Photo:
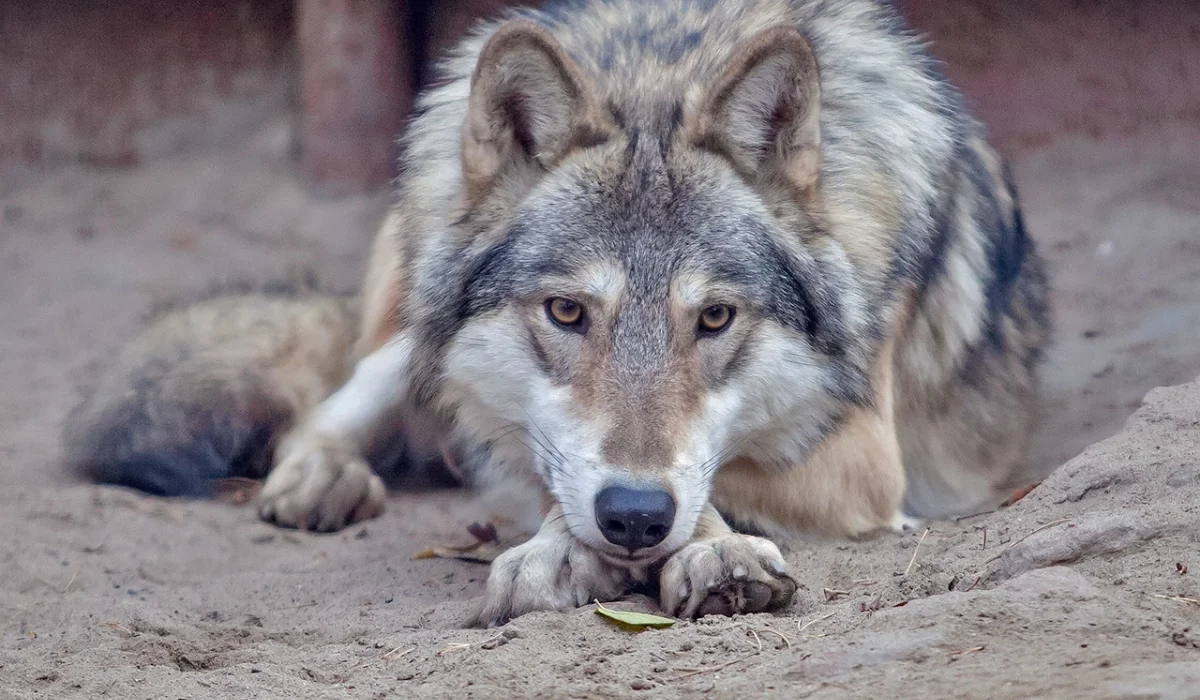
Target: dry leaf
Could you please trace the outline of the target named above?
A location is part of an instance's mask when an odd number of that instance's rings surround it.
[[[1034,490],[1040,484],[1032,484],[1019,489],[1012,493],[1008,499],[1001,505],[1005,506],[1010,506],[1021,500]]]
[[[264,485],[261,481],[240,477],[230,477],[225,479],[218,480],[214,485],[215,495],[218,500],[238,506],[244,505],[255,499]]]
[[[411,560],[435,558],[448,558],[481,563],[490,563],[505,549],[507,544],[499,539],[495,525],[489,522],[485,524],[473,523],[467,528],[469,532],[476,541],[468,545],[439,545],[428,548],[412,555]]]
[[[497,543],[491,542],[477,542],[467,545],[445,545],[429,547],[412,555],[411,560],[438,558],[445,558],[482,563],[490,563],[505,549]]]
[[[605,607],[597,601],[597,608],[595,612],[605,618],[622,626],[638,630],[649,628],[665,628],[674,625],[676,620],[646,613],[616,610]]]

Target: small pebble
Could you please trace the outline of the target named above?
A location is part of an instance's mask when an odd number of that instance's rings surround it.
[[[631,684],[631,688],[635,690],[648,690],[653,688],[654,686],[650,681],[640,679],[634,680]]]
[[[415,676],[414,672],[408,671],[402,671],[396,676],[397,680],[404,681],[412,680]]]

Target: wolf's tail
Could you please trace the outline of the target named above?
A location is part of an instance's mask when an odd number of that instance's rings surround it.
[[[129,486],[155,495],[198,497],[212,495],[217,480],[239,476],[257,478],[267,474],[275,442],[305,413],[337,388],[349,373],[358,326],[358,302],[355,298],[309,294],[266,292],[214,298],[161,314],[102,371],[94,390],[67,417],[64,429],[64,455],[69,468],[93,481]]]

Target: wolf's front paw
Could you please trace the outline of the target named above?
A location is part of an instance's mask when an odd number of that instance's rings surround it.
[[[730,615],[779,609],[789,604],[796,590],[796,583],[787,573],[783,557],[775,544],[765,539],[746,535],[728,534],[691,543],[671,557],[663,568],[660,578],[660,602],[664,611],[679,617],[692,618],[712,614]]]
[[[382,512],[386,498],[386,489],[356,449],[330,436],[323,435],[300,436],[282,443],[277,453],[277,464],[271,472],[259,497],[259,514],[262,519],[282,526],[327,532],[335,531],[355,522],[375,517]]]
[[[604,562],[591,550],[564,532],[542,533],[500,555],[492,562],[484,599],[469,621],[470,626],[491,627],[501,625],[518,616],[535,611],[562,611],[582,606],[594,599],[611,600],[624,591],[625,572]]]

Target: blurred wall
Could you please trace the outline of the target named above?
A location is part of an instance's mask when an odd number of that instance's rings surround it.
[[[289,107],[289,75],[294,65],[292,46],[293,4],[290,0],[203,0],[195,2],[168,0],[0,0],[0,166],[81,160],[102,165],[128,166],[159,153],[208,143]]]
[[[449,46],[481,15],[493,14],[506,4],[500,0],[399,1],[387,0],[299,0],[319,21],[310,24],[308,65],[320,67],[331,98],[322,103],[305,92],[294,3],[288,0],[121,0],[0,0],[0,167],[78,161],[125,167],[158,155],[221,141],[263,120],[325,108],[324,121],[310,119],[334,144],[326,152],[350,154],[326,169],[308,168],[313,178],[334,177],[357,159],[387,159],[390,152],[376,144],[393,125],[379,111],[401,112],[393,129],[400,129],[414,85],[429,75],[424,61]],[[1036,146],[1066,132],[1110,139],[1172,121],[1200,121],[1200,2],[1185,0],[895,0],[915,26],[933,39],[935,51],[1004,150]],[[373,42],[374,81],[385,80],[398,93],[363,110],[353,102],[375,94],[367,81],[355,91],[336,91],[356,69],[353,58],[363,55],[362,40]],[[342,190],[381,185],[389,174],[375,167],[358,182],[349,181]],[[336,19],[357,16],[359,35]],[[384,40],[396,42],[393,53],[379,50]],[[392,25],[372,19],[387,14]],[[369,143],[354,150],[353,138]]]

